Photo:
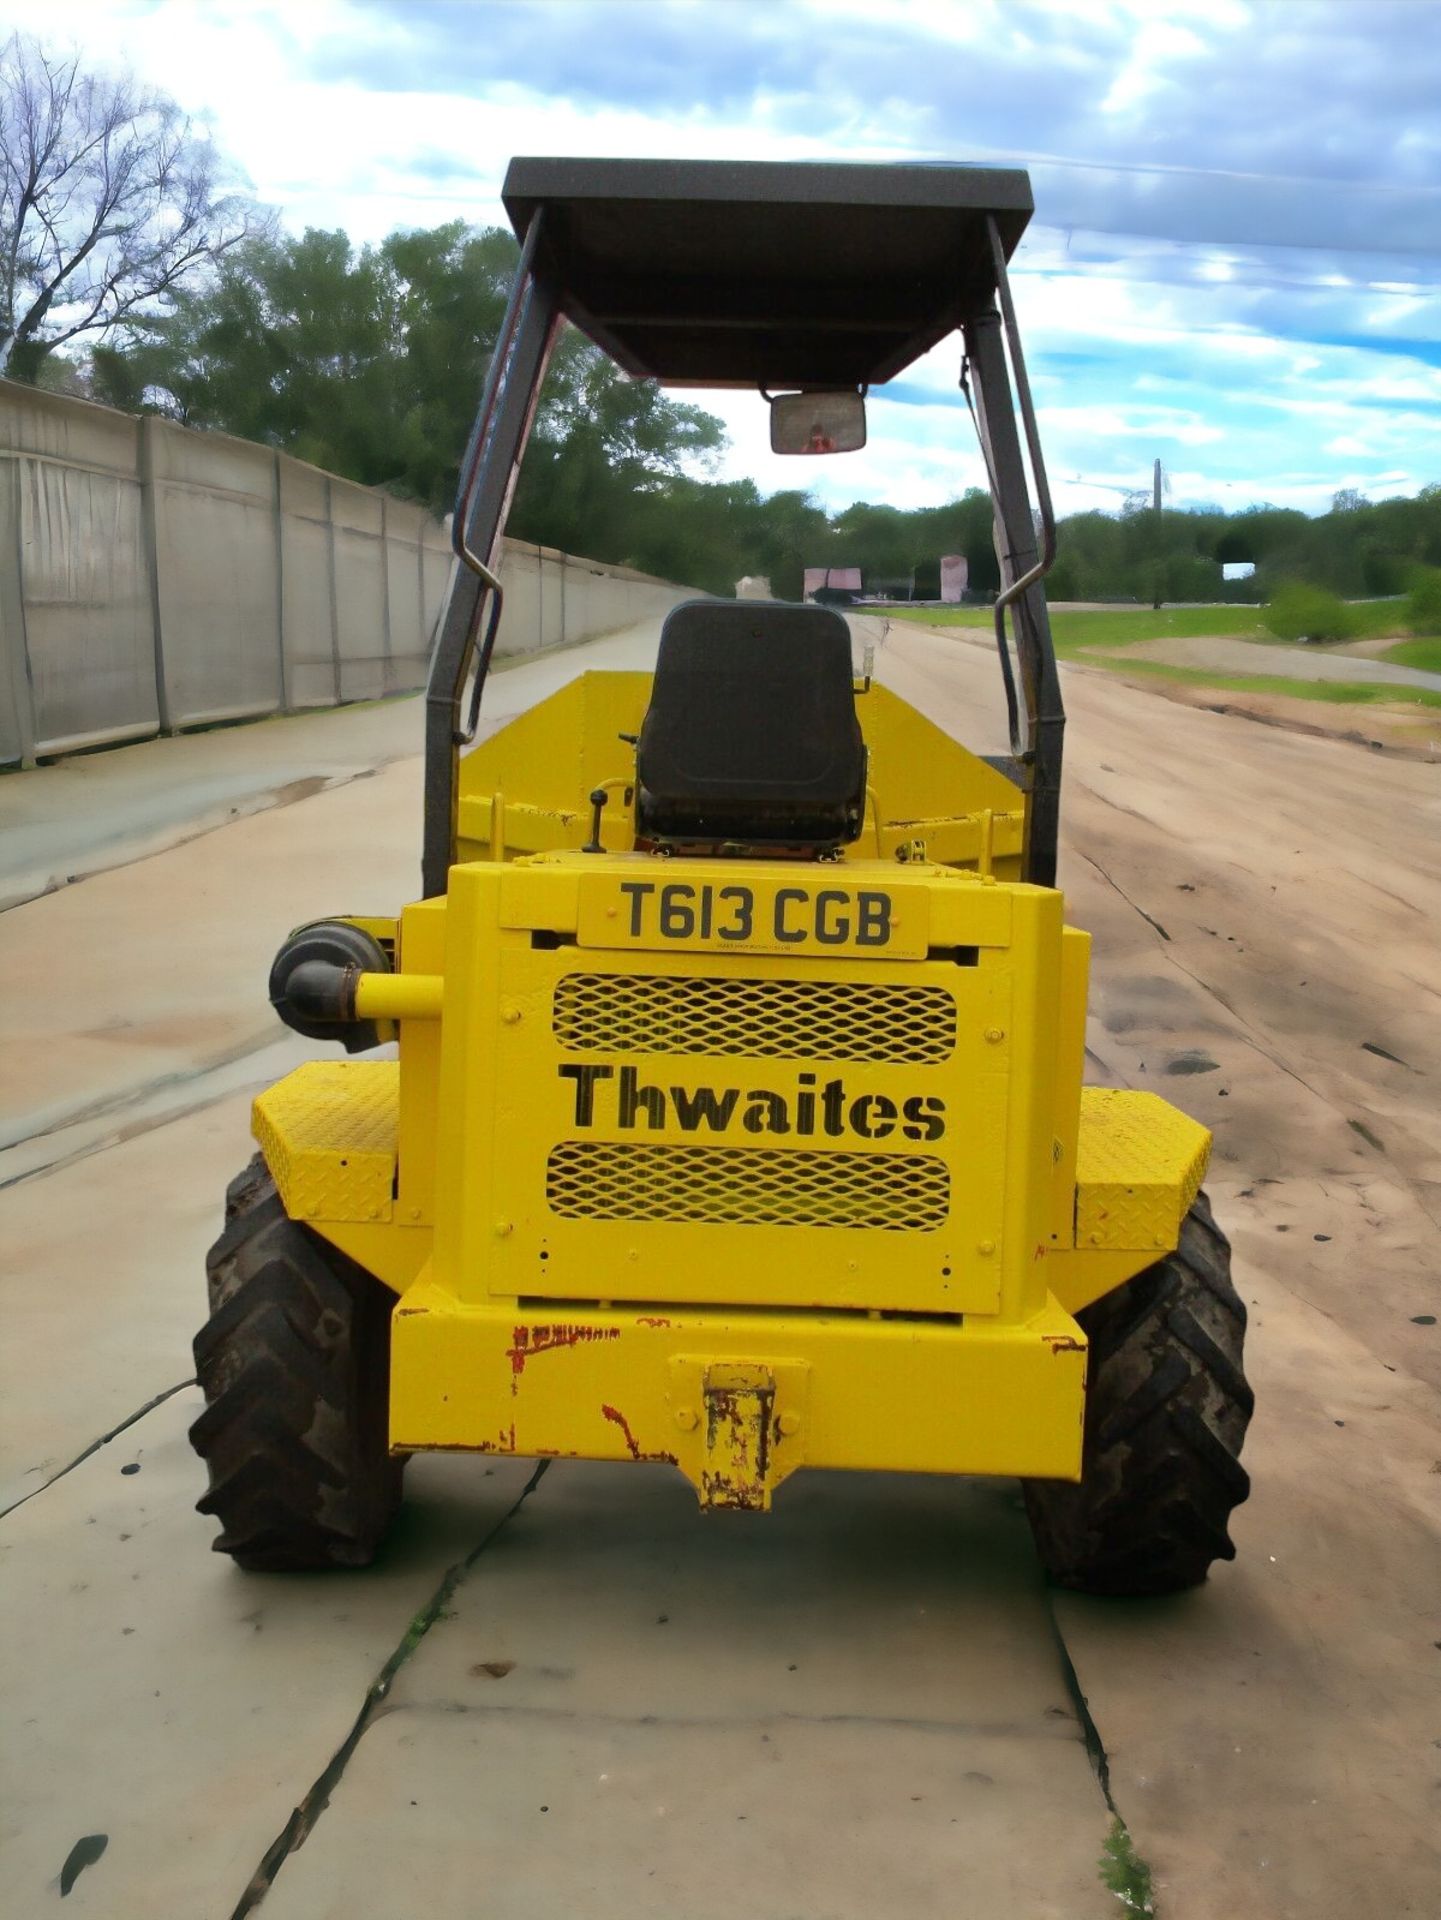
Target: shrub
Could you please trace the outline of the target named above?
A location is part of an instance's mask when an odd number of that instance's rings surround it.
[[[1413,575],[1406,605],[1406,622],[1415,635],[1441,635],[1441,568],[1422,568]]]
[[[1266,605],[1263,616],[1264,627],[1279,638],[1294,641],[1334,641],[1346,639],[1355,631],[1355,620],[1351,609],[1339,598],[1323,589],[1295,581],[1280,584]]]

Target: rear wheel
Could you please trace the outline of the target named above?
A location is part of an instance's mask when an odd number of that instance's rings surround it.
[[[194,1343],[198,1379],[208,1404],[189,1435],[209,1471],[210,1486],[198,1509],[219,1518],[223,1530],[214,1545],[251,1571],[287,1571],[360,1566],[370,1562],[399,1505],[404,1461],[390,1457],[387,1444],[390,1314],[394,1298],[378,1281],[306,1227],[289,1219],[262,1160],[257,1157],[227,1190],[226,1228],[207,1256],[211,1316]]]
[[[1249,1492],[1249,1478],[1239,1459],[1254,1400],[1242,1367],[1246,1311],[1230,1280],[1230,1249],[1202,1194],[1184,1222],[1177,1250],[1077,1315],[1090,1346],[1082,1480],[1079,1485],[1037,1479],[1025,1483],[1026,1502],[1041,1559],[1056,1584],[1102,1595],[1158,1595],[1201,1584],[1214,1560],[1234,1558],[1227,1521]]]

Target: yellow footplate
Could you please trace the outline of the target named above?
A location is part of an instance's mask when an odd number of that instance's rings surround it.
[[[392,1219],[398,1112],[399,1067],[392,1061],[322,1061],[301,1066],[257,1098],[252,1111],[252,1129],[290,1216],[323,1227],[332,1223],[386,1223]]]

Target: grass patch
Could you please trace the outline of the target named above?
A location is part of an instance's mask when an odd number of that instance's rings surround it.
[[[1347,603],[1351,617],[1352,629],[1349,636],[1351,640],[1383,637],[1403,634],[1406,629],[1406,601],[1402,596],[1372,601]]]
[[[1057,655],[1068,658],[1085,649],[1127,647],[1155,639],[1223,634],[1252,638],[1258,634],[1259,609],[1247,606],[1217,605],[1169,608],[1129,607],[1101,610],[1051,611],[1050,620]],[[898,617],[927,625],[992,630],[995,618],[988,608],[887,608],[886,617]]]
[[[882,607],[858,606],[847,610],[857,615],[907,620],[924,625],[942,627],[961,627],[987,629],[993,627],[993,614],[989,608],[981,606],[949,606],[925,607],[906,605],[895,605]]]
[[[1118,656],[1107,659],[1089,657],[1088,664],[1104,666],[1128,676],[1144,675],[1212,689],[1278,695],[1340,705],[1362,705],[1381,702],[1441,708],[1441,693],[1423,689],[1366,682],[1308,680],[1294,679],[1279,675],[1220,675],[1204,669],[1180,667]]]
[[[1099,1865],[1102,1883],[1114,1894],[1128,1913],[1151,1916],[1155,1913],[1150,1867],[1137,1854],[1129,1832],[1122,1820],[1116,1816],[1104,1843]]]
[[[1402,641],[1387,649],[1383,657],[1389,662],[1418,669],[1441,673],[1441,637],[1423,636]]]
[[[1059,657],[1072,657],[1087,649],[1114,650],[1156,639],[1228,635],[1275,648],[1295,645],[1268,633],[1261,624],[1263,609],[1248,605],[1217,604],[1197,607],[1122,607],[1100,610],[1052,611],[1050,618],[1056,651]],[[1371,603],[1348,603],[1351,622],[1350,639],[1379,637],[1403,631],[1405,604],[1400,597]],[[884,616],[936,627],[957,627],[987,631],[993,629],[993,613],[985,607],[937,608],[896,607],[885,609]]]

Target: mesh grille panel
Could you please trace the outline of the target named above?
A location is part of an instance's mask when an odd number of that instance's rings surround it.
[[[949,1169],[945,1161],[928,1156],[706,1148],[597,1142],[566,1142],[552,1149],[547,1166],[547,1197],[552,1211],[565,1218],[890,1229],[931,1231],[945,1224],[949,1208]]]
[[[715,979],[573,973],[558,981],[553,1004],[553,1032],[559,1044],[572,1050],[864,1061],[878,1063],[937,1063],[949,1058],[955,1046],[956,1014],[954,998],[942,988],[756,979]]]

